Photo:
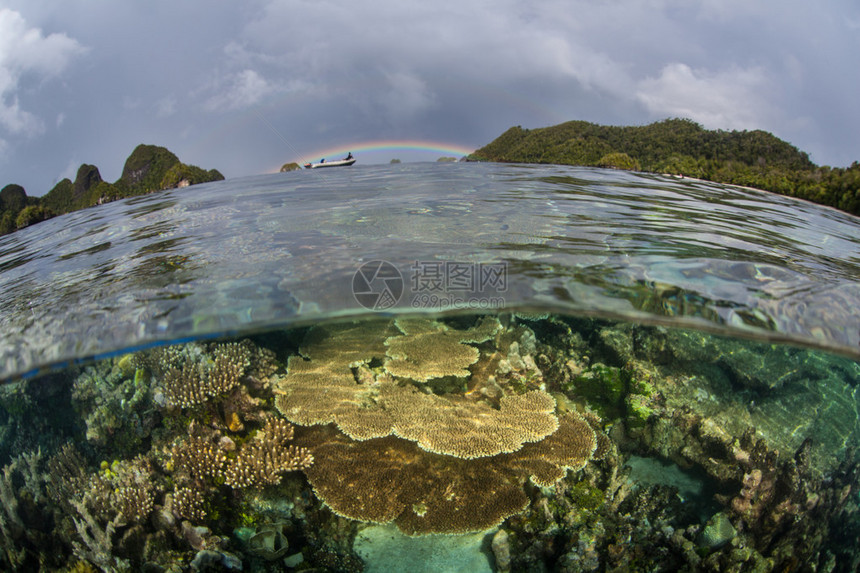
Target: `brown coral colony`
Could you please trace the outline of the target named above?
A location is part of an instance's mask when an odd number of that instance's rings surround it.
[[[570,469],[577,470],[606,451],[608,439],[600,433],[593,418],[586,419],[574,411],[557,417],[555,398],[538,387],[517,393],[510,387],[502,397],[492,400],[459,392],[433,393],[434,385],[466,388],[471,367],[482,353],[478,345],[492,340],[503,329],[496,318],[480,320],[475,326],[461,330],[426,319],[399,320],[389,324],[371,323],[319,326],[310,330],[298,356],[290,359],[287,375],[274,379],[278,410],[293,423],[317,427],[304,431],[295,442],[313,452],[315,462],[304,470],[316,493],[334,512],[345,517],[370,522],[391,522],[409,534],[458,533],[486,529],[523,510],[529,503],[522,486],[527,479],[541,486],[553,485]]]
[[[274,355],[248,341],[161,348],[138,356],[135,364],[152,376],[154,400],[169,417],[188,420],[182,432],[155,457],[137,463],[159,462],[171,479],[159,491],[135,480],[137,466],[110,468],[92,483],[89,507],[112,507],[124,522],[143,522],[161,506],[176,519],[197,522],[207,519],[212,497],[219,488],[231,488],[239,497],[244,489],[279,485],[285,473],[302,470],[319,498],[336,514],[364,522],[393,522],[407,534],[456,533],[485,530],[529,506],[524,486],[528,480],[539,486],[553,486],[569,469],[578,470],[605,453],[607,441],[593,415],[569,410],[559,415],[555,397],[547,392],[534,362],[522,361],[516,341],[503,350],[498,343],[505,330],[497,318],[484,318],[465,328],[423,318],[322,325],[307,330],[297,356],[289,356],[286,373],[278,375]],[[495,380],[517,368],[532,368],[531,384],[521,388]],[[266,411],[264,405],[272,391],[282,419]]]

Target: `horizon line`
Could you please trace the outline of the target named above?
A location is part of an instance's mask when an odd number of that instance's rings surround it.
[[[475,150],[462,145],[444,142],[419,140],[379,140],[373,141],[354,142],[350,144],[341,144],[323,149],[318,149],[306,156],[314,159],[318,158],[331,157],[352,152],[375,152],[388,150],[431,151],[462,156],[470,155]],[[299,162],[306,162],[305,157],[301,157]]]

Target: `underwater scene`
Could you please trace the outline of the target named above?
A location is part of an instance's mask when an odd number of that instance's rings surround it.
[[[484,164],[351,167],[333,175],[299,172],[227,181],[148,195],[62,216],[0,238],[0,571],[385,571],[482,572],[547,571],[856,571],[860,566],[860,284],[860,226],[855,218],[826,208],[748,189],[611,170]]]

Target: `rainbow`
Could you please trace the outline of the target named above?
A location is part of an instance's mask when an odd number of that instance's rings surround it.
[[[372,153],[406,151],[411,152],[434,153],[458,158],[472,153],[475,149],[456,144],[434,141],[412,140],[381,140],[379,141],[371,141],[355,142],[317,150],[307,154],[297,162],[312,160],[317,161],[321,158],[337,159],[351,152],[355,155],[359,153]]]

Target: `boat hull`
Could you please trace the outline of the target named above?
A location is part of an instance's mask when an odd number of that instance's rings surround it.
[[[303,166],[307,169],[312,169],[330,167],[334,167],[349,166],[355,163],[356,159],[352,158],[353,159],[349,159],[318,163],[308,163]]]

